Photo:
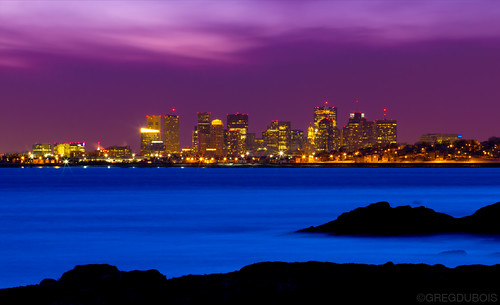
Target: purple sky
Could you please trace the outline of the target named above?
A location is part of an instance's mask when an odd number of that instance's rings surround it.
[[[166,114],[174,106],[181,117],[181,146],[188,146],[197,111],[212,111],[212,117],[224,120],[227,113],[249,113],[249,131],[260,133],[271,120],[290,120],[294,129],[306,129],[313,116],[313,107],[326,101],[338,107],[339,125],[345,125],[350,112],[355,110],[354,100],[359,97],[359,109],[371,120],[381,118],[383,107],[388,108],[388,117],[398,119],[399,142],[416,142],[422,133],[439,132],[462,133],[464,137],[484,140],[491,136],[500,136],[500,1],[460,1],[440,0],[418,1],[194,1],[90,1],[0,1],[0,152],[29,151],[34,142],[86,141],[92,149],[99,140],[104,146],[129,144],[137,151],[139,142],[139,128],[145,124],[145,114]]]

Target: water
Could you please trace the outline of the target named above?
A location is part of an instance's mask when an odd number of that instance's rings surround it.
[[[157,269],[169,278],[183,275],[230,272],[252,263],[264,261],[321,261],[381,264],[385,262],[443,264],[450,267],[465,264],[500,264],[500,239],[494,236],[474,235],[446,235],[400,238],[338,237],[292,233],[299,229],[333,220],[341,213],[379,201],[389,201],[392,206],[404,205],[423,206],[458,217],[469,215],[479,208],[500,201],[500,169],[494,168],[94,168],[6,168],[0,169],[0,288],[39,283],[44,278],[59,278],[61,274],[78,264],[109,263],[123,270]],[[451,250],[464,250],[466,254],[439,254]]]

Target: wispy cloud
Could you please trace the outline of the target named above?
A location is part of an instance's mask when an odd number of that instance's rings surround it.
[[[310,33],[315,29],[320,29],[322,33],[330,31],[331,35],[319,36],[310,35],[303,38],[327,40],[339,44],[347,43],[380,47],[440,39],[500,38],[500,4],[496,1],[448,1],[444,0],[422,1],[208,1],[39,1],[0,1],[0,66],[16,66],[14,57],[6,55],[16,51],[61,54],[72,56],[130,61],[162,60],[170,57],[221,62],[240,62],[244,60],[238,55],[244,51],[270,44],[276,39],[296,33]],[[105,51],[110,49],[116,50],[111,54]]]

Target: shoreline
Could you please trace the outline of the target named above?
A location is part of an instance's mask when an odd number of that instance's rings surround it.
[[[328,300],[335,304],[355,303],[414,304],[441,301],[445,298],[449,301],[458,300],[472,302],[481,298],[481,303],[498,303],[500,295],[500,265],[463,265],[451,268],[442,265],[412,264],[394,264],[390,262],[380,265],[358,264],[351,263],[345,264],[311,261],[307,262],[264,262],[248,265],[234,272],[199,275],[187,275],[168,279],[157,270],[137,271],[119,271],[116,267],[104,264],[94,265],[81,265],[63,274],[59,280],[43,279],[40,284],[0,289],[0,302],[7,304],[128,304],[297,304],[314,304]]]
[[[0,168],[55,168],[78,167],[86,167],[109,168],[113,167],[122,168],[145,168],[174,167],[213,168],[500,168],[500,161],[498,162],[441,162],[437,163],[425,162],[391,163],[248,163],[236,164],[232,163],[224,164],[211,164],[189,163],[93,163],[61,164],[0,164]]]

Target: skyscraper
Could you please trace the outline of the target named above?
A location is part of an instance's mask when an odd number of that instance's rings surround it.
[[[179,129],[179,115],[174,115],[168,114],[164,116],[163,130],[163,137],[162,137],[165,147],[165,153],[169,153],[174,154],[180,152]]]
[[[290,147],[290,151],[292,152],[296,152],[303,151],[304,145],[304,132],[301,130],[291,130]]]
[[[318,129],[317,129],[315,142],[316,146],[316,151],[321,152],[330,152],[337,149],[338,137],[338,128],[334,127],[334,123],[332,119],[328,118],[325,118],[318,122]]]
[[[388,145],[397,143],[397,120],[384,119],[382,120],[378,120],[374,121],[375,135],[374,139],[375,145],[384,147]]]
[[[145,156],[151,155],[155,153],[156,152],[161,141],[159,140],[160,136],[160,130],[154,129],[145,128],[141,128],[140,130],[141,136],[141,154]]]
[[[291,130],[291,123],[288,121],[272,121],[271,123],[263,133],[263,136],[268,154],[275,154],[281,152],[285,153],[290,150]]]
[[[343,129],[343,144],[345,148],[349,151],[353,151],[373,146],[373,140],[374,132],[373,128],[374,124],[373,122],[367,122],[366,118],[364,113],[356,112],[351,114],[347,125]]]
[[[229,155],[238,156],[236,155],[244,154],[247,150],[246,145],[248,130],[248,114],[228,114],[227,117],[227,144],[226,144]]]
[[[212,121],[210,129],[210,138],[209,145],[207,151],[207,152],[210,151],[213,156],[224,156],[224,128],[223,123],[220,119],[216,119]]]
[[[146,129],[154,129],[160,131],[161,129],[161,115],[146,115]],[[160,133],[160,138],[157,140],[161,140],[161,135]]]
[[[314,127],[317,131],[319,124],[319,122],[325,118],[326,118],[330,119],[333,125],[333,127],[337,127],[337,108],[336,108],[332,106],[327,106],[326,101],[324,106],[319,106],[315,107],[314,112]]]
[[[204,155],[208,146],[210,138],[211,114],[210,112],[198,112],[197,115],[197,121],[198,143],[198,152],[200,155]]]

